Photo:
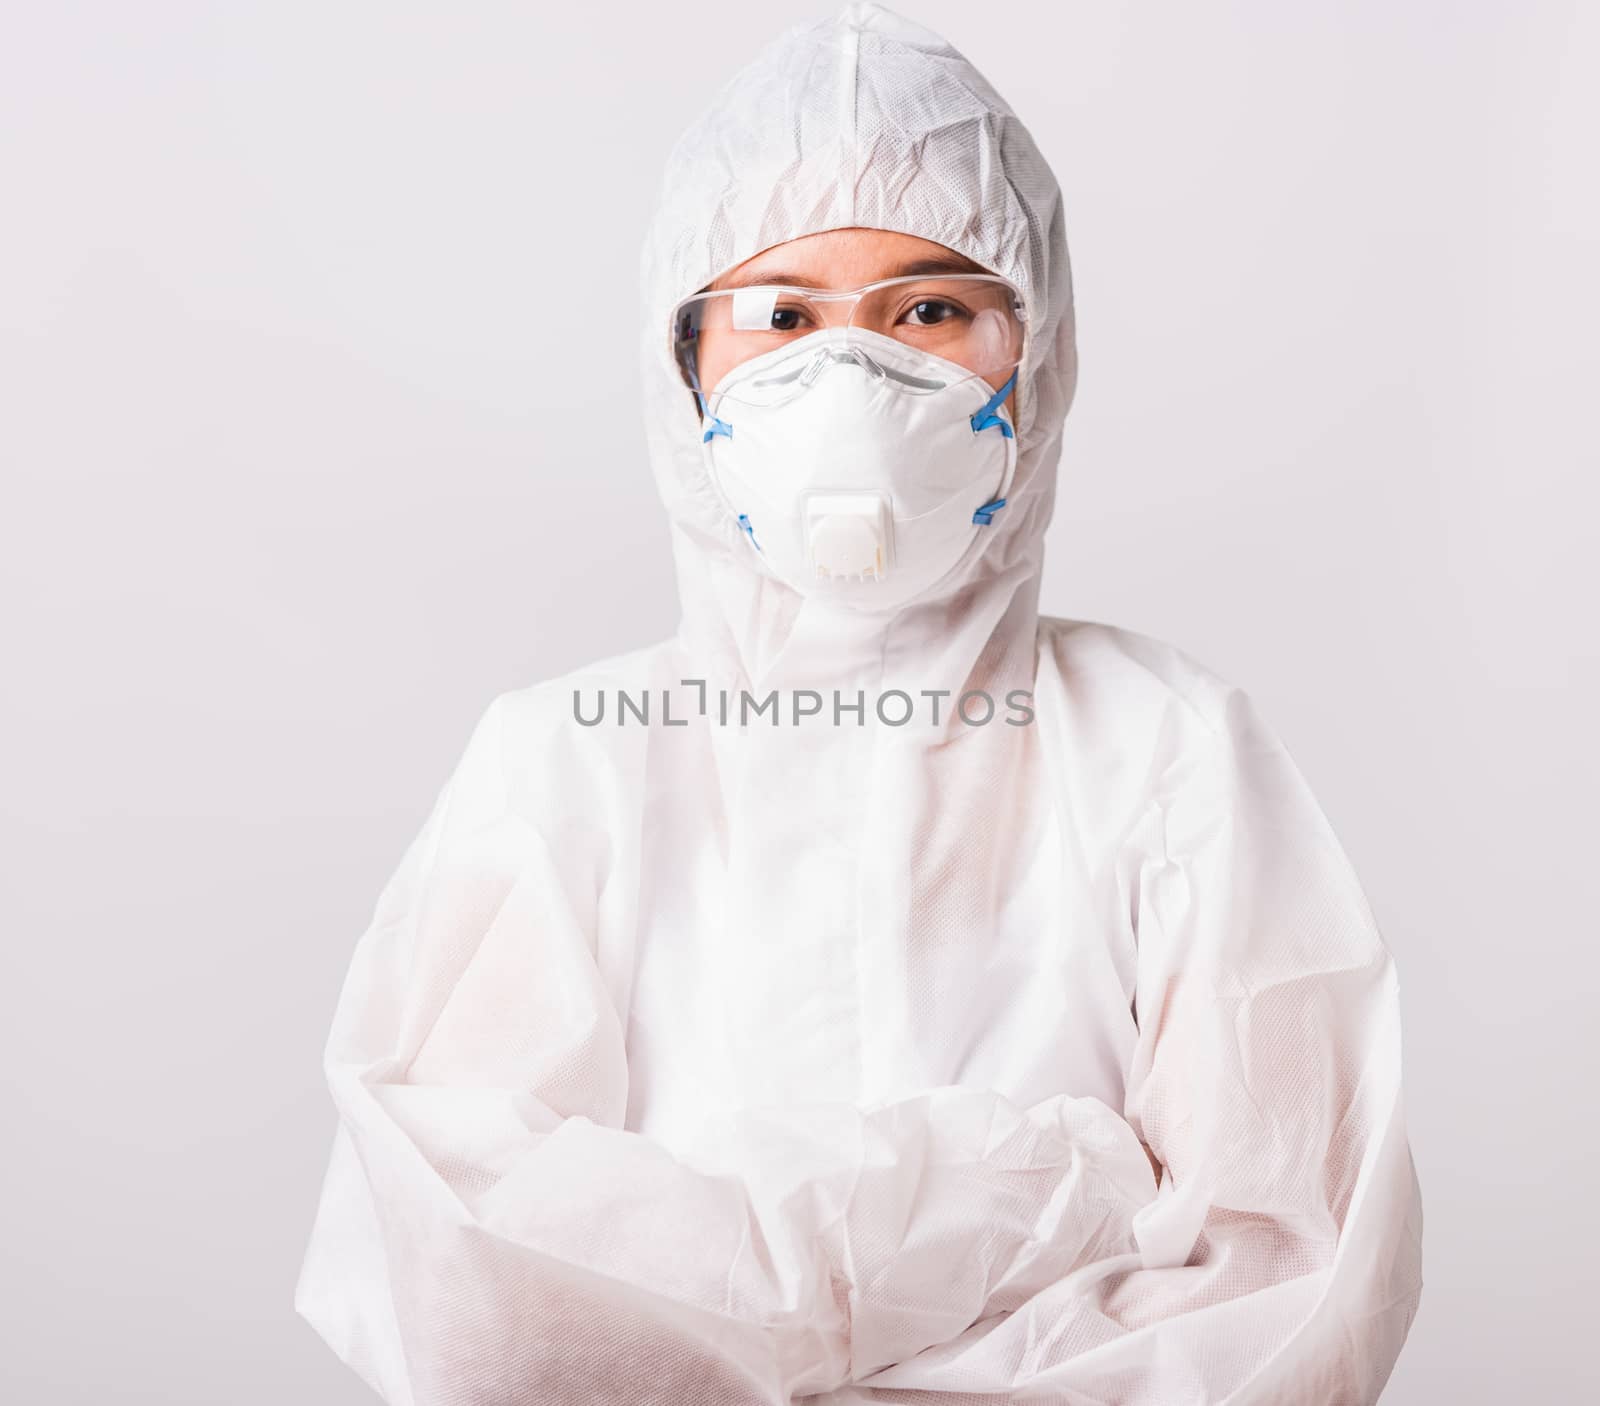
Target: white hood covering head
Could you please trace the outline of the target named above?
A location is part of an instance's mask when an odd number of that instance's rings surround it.
[[[1027,129],[979,72],[943,38],[877,4],[852,2],[830,19],[791,26],[728,81],[672,149],[641,259],[645,419],[653,470],[670,519],[688,652],[738,688],[872,686],[871,673],[894,666],[885,686],[961,688],[992,638],[985,686],[998,698],[1001,679],[1028,686],[1044,536],[1052,511],[1063,424],[1075,390],[1076,362],[1071,277],[1059,187]],[[1011,281],[1023,295],[1030,332],[1028,358],[1018,373],[1018,467],[1005,509],[981,535],[981,547],[932,594],[891,615],[849,613],[806,599],[761,570],[707,475],[696,408],[671,356],[668,331],[674,304],[766,248],[811,234],[853,227],[899,232],[942,244]]]
[[[324,1055],[339,1124],[296,1296],[298,1311],[391,1406],[786,1406],[790,1404],[1362,1406],[1382,1389],[1419,1302],[1421,1209],[1402,1118],[1398,979],[1358,880],[1299,771],[1246,694],[1171,646],[1123,628],[1038,615],[1041,552],[1075,368],[1070,283],[1057,185],[1021,123],[956,50],[877,5],[851,4],[830,20],[793,27],[729,82],[674,149],[643,259],[645,408],[653,467],[670,519],[684,616],[673,638],[494,699],[385,890],[350,962]],[[1006,509],[929,595],[889,611],[830,608],[763,573],[706,476],[696,409],[668,351],[670,308],[752,254],[811,233],[851,226],[895,230],[948,246],[1021,288],[1033,338],[1019,381],[1019,464]],[[750,689],[866,695],[850,718],[718,717],[717,698]],[[968,726],[950,695],[1030,693],[1032,720]],[[872,699],[888,690],[946,692],[944,719],[885,725]]]

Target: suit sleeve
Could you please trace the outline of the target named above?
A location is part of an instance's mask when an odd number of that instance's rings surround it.
[[[1403,1118],[1399,992],[1395,968],[1349,861],[1297,768],[1243,691],[1225,690],[1210,752],[1172,757],[1125,855],[1137,967],[1137,1037],[1121,1117],[1162,1168],[1156,1192],[1114,1206],[1103,1238],[1118,1248],[1013,1302],[989,1301],[980,1319],[948,1340],[868,1376],[833,1400],[1114,1402],[1135,1406],[1180,1402],[1311,1406],[1353,1406],[1378,1399],[1420,1302],[1422,1211]]]
[[[698,1171],[622,1127],[628,1084],[622,1032],[595,965],[594,897],[506,798],[499,699],[484,716],[430,815],[386,887],[348,965],[323,1059],[339,1120],[295,1294],[296,1308],[345,1362],[393,1406],[505,1406],[533,1401],[696,1401],[718,1406],[779,1402],[838,1383],[846,1375],[845,1317],[807,1207],[763,1220],[738,1176]]]

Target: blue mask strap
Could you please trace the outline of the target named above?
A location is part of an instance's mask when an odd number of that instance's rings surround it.
[[[996,408],[1002,404],[1015,384],[1017,373],[1015,368],[1002,387],[976,412],[971,417],[971,425],[975,433],[992,426],[998,426],[1006,438],[1014,438],[1012,427],[996,413]]]
[[[711,415],[711,427],[706,430],[702,437],[702,442],[707,442],[718,434],[732,438],[732,426],[715,415]],[[697,390],[695,394],[700,404],[702,415],[708,414],[704,394]]]

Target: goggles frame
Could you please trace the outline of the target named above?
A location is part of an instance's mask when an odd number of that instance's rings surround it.
[[[1018,286],[1002,275],[976,271],[970,272],[907,274],[873,281],[851,289],[827,289],[788,284],[755,283],[731,289],[704,288],[675,302],[668,320],[668,351],[683,383],[693,394],[703,419],[705,397],[711,390],[699,384],[695,356],[700,325],[696,323],[686,336],[680,334],[687,309],[717,297],[731,302],[741,294],[750,299],[758,295],[767,306],[775,306],[779,298],[790,297],[808,304],[849,303],[843,323],[828,322],[826,326],[856,327],[854,319],[864,299],[881,291],[904,285],[921,284],[975,283],[1000,286],[1010,294],[1010,312],[1021,328],[1021,341],[1015,361],[1004,368],[1014,375],[1025,366],[1032,350],[1032,333],[1025,300]],[[973,370],[971,376],[983,379],[987,373]]]

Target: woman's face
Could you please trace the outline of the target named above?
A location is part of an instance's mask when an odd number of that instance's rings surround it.
[[[881,280],[907,275],[993,272],[938,243],[902,233],[862,228],[849,228],[815,233],[769,248],[724,273],[707,287],[708,292],[762,283],[779,283],[830,290],[848,290]],[[738,360],[727,345],[708,335],[699,347],[699,385],[713,388]],[[843,325],[852,313],[848,301],[815,304],[826,325]],[[1013,424],[1017,423],[1016,394],[1014,389],[1004,404]]]

